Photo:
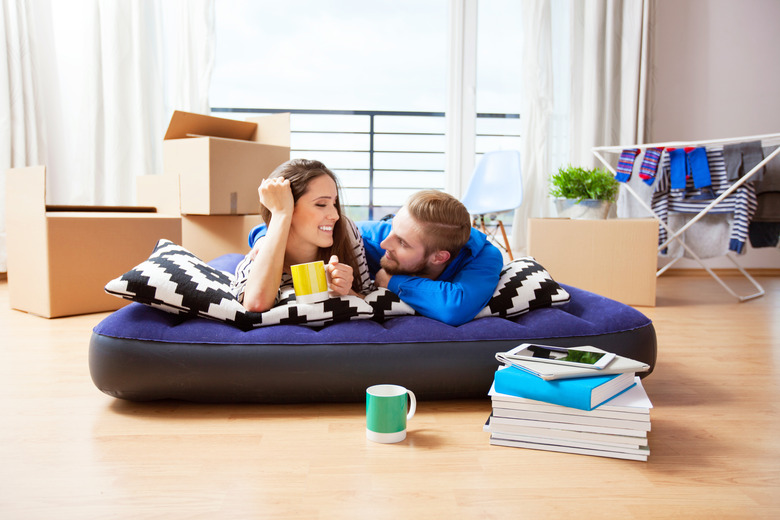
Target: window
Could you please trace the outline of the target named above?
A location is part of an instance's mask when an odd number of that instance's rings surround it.
[[[217,56],[211,91],[211,104],[217,112],[228,108],[292,109],[291,156],[320,159],[339,176],[348,212],[356,219],[377,218],[398,208],[410,193],[424,187],[444,188],[444,113],[447,94],[447,0],[411,1],[305,1],[287,2],[220,0],[216,5]],[[243,118],[246,113],[233,114]]]
[[[342,0],[281,2],[237,0],[221,0],[216,3],[217,55],[209,100],[216,116],[243,118],[257,110],[292,110],[291,156],[320,159],[338,175],[350,216],[357,219],[378,218],[395,211],[411,193],[422,188],[446,188],[446,112],[448,92],[448,47],[449,0]],[[477,118],[476,153],[497,149],[519,148],[520,61],[518,12],[522,3],[510,0],[479,1],[478,74],[477,108],[484,116]]]
[[[506,149],[520,149],[520,122],[519,118],[522,92],[521,61],[521,19],[522,3],[515,0],[483,0],[478,3],[477,32],[477,47],[476,110],[478,114],[511,114],[519,117],[477,117],[476,123],[476,136],[475,149],[478,155],[488,151]]]
[[[446,106],[447,72],[447,0],[373,0],[297,0],[292,2],[235,0],[220,0],[216,5],[217,54],[211,92],[212,107],[300,108],[304,109],[414,111],[443,112]]]

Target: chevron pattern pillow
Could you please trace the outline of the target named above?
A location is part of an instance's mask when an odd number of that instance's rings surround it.
[[[565,304],[570,300],[570,295],[556,282],[552,278],[544,268],[531,257],[524,257],[513,260],[503,267],[497,287],[489,302],[483,310],[478,313],[475,319],[490,316],[509,318],[540,308]]]

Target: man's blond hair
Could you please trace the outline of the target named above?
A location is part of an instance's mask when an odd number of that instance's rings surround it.
[[[414,194],[407,200],[405,207],[408,213],[420,227],[424,235],[427,255],[440,250],[448,251],[453,259],[459,253],[461,248],[469,241],[471,230],[471,219],[466,207],[454,197],[444,192],[436,190],[423,190]]]

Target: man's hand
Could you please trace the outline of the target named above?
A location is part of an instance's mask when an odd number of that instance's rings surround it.
[[[388,274],[384,269],[380,269],[376,274],[375,279],[375,285],[378,287],[382,287],[387,288],[392,275]]]

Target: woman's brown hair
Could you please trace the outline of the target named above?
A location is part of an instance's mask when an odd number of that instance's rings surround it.
[[[268,178],[282,177],[289,180],[295,204],[308,189],[309,183],[314,179],[322,175],[328,175],[334,182],[337,189],[337,196],[335,204],[339,218],[334,225],[332,246],[328,248],[319,248],[319,259],[328,264],[331,255],[337,255],[339,262],[352,266],[353,276],[352,289],[360,294],[361,288],[360,271],[354,249],[350,239],[351,234],[341,207],[340,187],[336,176],[320,161],[305,159],[293,159],[282,164],[271,173]],[[266,225],[270,224],[271,218],[271,212],[261,204],[260,209],[260,214]]]

